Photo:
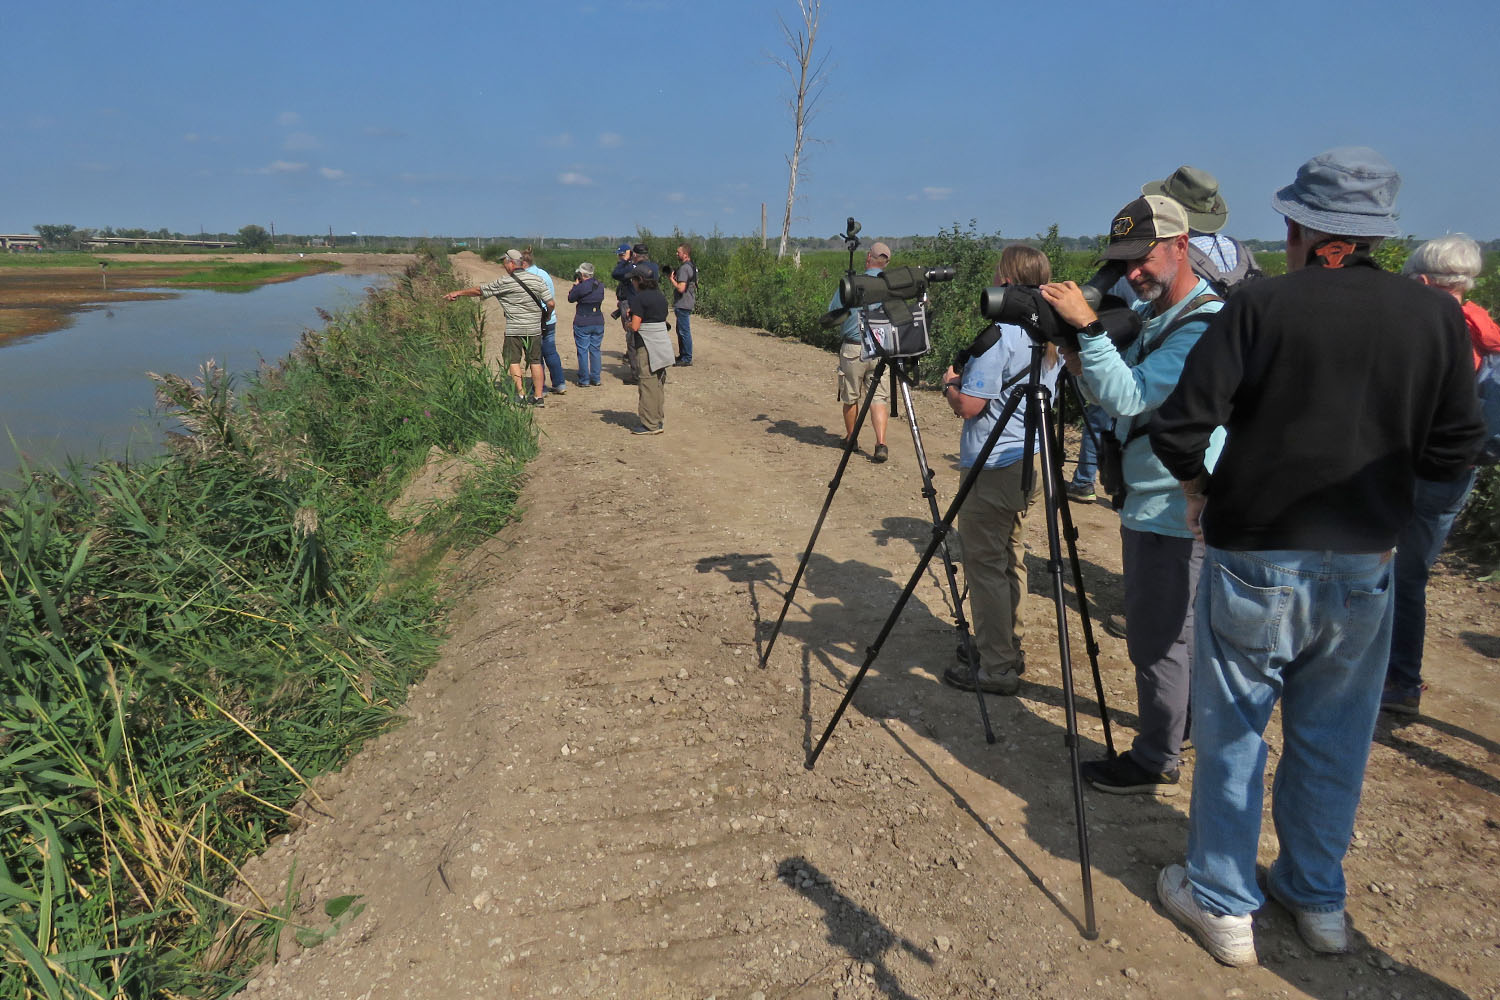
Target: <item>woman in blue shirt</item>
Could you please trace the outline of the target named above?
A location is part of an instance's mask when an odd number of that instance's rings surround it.
[[[1005,426],[959,513],[958,524],[979,662],[978,681],[981,691],[1006,695],[1015,694],[1024,669],[1022,606],[1026,590],[1022,544],[1025,516],[1039,489],[1036,475],[1029,494],[1022,491],[1022,474],[1029,464],[1033,469],[1040,442],[1034,438],[1031,456],[1024,456],[1025,405],[1023,400]],[[1030,368],[1034,340],[1019,325],[999,324],[1000,337],[988,351],[969,359],[961,373],[950,367],[943,377],[943,397],[964,421],[960,444],[960,466],[971,468],[1012,393],[1025,389],[1025,377],[1009,388],[1005,386]],[[1015,243],[1004,250],[995,275],[996,284],[1041,285],[1051,280],[1050,263],[1040,250]],[[975,687],[971,665],[963,660],[961,647],[959,662],[943,671],[944,682],[967,691]],[[1047,345],[1040,379],[1052,389],[1060,372],[1056,346]],[[1033,429],[1037,439],[1043,429]]]

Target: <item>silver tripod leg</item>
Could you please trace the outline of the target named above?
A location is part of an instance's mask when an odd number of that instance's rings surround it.
[[[939,549],[954,609],[955,619],[971,672],[971,680],[977,697],[980,715],[986,741],[993,744],[995,740],[983,692],[978,684],[979,657],[971,635],[969,623],[964,614],[961,591],[958,585],[956,568],[950,552],[946,534],[944,534]],[[927,501],[934,527],[942,521],[942,513],[937,503],[934,476],[928,462],[912,402],[910,388],[905,378],[897,377],[899,388],[923,484],[923,494]]]

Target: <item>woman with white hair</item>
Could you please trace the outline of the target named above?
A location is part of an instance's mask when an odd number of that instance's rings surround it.
[[[1381,710],[1415,716],[1420,710],[1420,696],[1425,687],[1421,674],[1426,622],[1426,591],[1431,567],[1435,563],[1476,479],[1473,467],[1466,475],[1450,483],[1416,479],[1413,516],[1398,537],[1395,567],[1394,617],[1391,644]],[[1452,234],[1426,242],[1411,254],[1403,268],[1403,274],[1452,295],[1461,305],[1468,328],[1476,371],[1486,355],[1500,352],[1500,328],[1481,305],[1464,299],[1482,270],[1484,258],[1476,242],[1464,234]]]

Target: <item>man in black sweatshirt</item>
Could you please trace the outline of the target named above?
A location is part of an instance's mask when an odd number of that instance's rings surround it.
[[[1401,178],[1383,157],[1366,147],[1342,147],[1313,158],[1271,202],[1286,219],[1288,274],[1238,289],[1190,353],[1181,379],[1151,425],[1152,448],[1186,493],[1188,524],[1207,545],[1197,598],[1191,717],[1197,754],[1186,864],[1165,867],[1156,886],[1164,907],[1221,961],[1237,966],[1256,962],[1250,914],[1265,902],[1255,878],[1266,746],[1262,736],[1278,696],[1282,703],[1283,747],[1273,789],[1272,813],[1281,848],[1264,888],[1293,914],[1304,941],[1317,953],[1347,951],[1342,862],[1352,831],[1383,683],[1391,626],[1392,551],[1402,524],[1411,516],[1414,478],[1449,479],[1463,474],[1482,442],[1483,428],[1473,389],[1472,362],[1464,321],[1453,297],[1381,270],[1369,255],[1382,238],[1399,235],[1394,205]],[[1213,428],[1223,425],[1228,436],[1211,478],[1201,459]]]

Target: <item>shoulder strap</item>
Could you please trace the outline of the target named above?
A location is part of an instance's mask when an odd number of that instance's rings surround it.
[[[1206,292],[1192,299],[1165,329],[1150,344],[1144,344],[1135,364],[1140,363],[1179,329],[1198,317],[1198,312],[1203,306],[1212,302],[1223,302],[1222,298],[1213,292]],[[1122,442],[1122,450],[1135,440],[1147,433],[1149,422],[1138,424],[1133,418],[1126,437]]]
[[[1136,362],[1137,365],[1164,343],[1168,337],[1184,326],[1198,317],[1198,312],[1204,305],[1214,302],[1222,302],[1223,298],[1211,290],[1192,299],[1165,329],[1148,344],[1143,344],[1141,352]]]
[[[510,277],[537,303],[541,313],[541,318],[540,327],[544,332],[548,324],[547,321],[551,313],[549,309],[529,286],[513,273],[507,272]]]

